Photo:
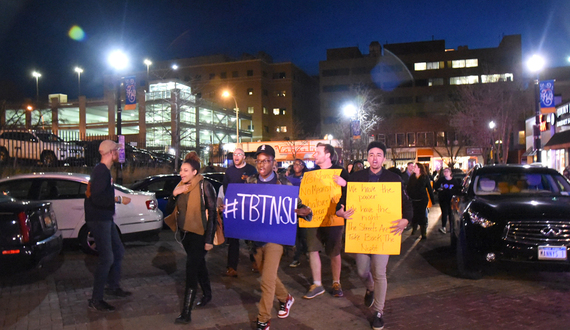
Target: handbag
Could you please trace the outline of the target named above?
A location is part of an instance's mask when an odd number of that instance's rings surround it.
[[[223,222],[222,220],[219,212],[216,212],[217,216],[216,217],[216,224],[217,222],[215,234],[213,242],[214,245],[220,245],[224,243],[225,242],[225,238],[223,226]]]

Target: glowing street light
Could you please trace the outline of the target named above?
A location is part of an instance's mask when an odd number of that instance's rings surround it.
[[[32,74],[36,81],[36,99],[38,102],[39,98],[39,77],[41,77],[41,74],[39,72],[35,71],[33,71]]]
[[[81,72],[82,74],[84,70],[83,69],[79,67],[75,67],[75,71],[78,75],[78,97],[79,97],[81,93],[80,84],[80,80]]]
[[[536,161],[540,163],[541,161],[541,143],[540,120],[540,115],[541,115],[539,103],[540,98],[539,95],[539,75],[545,65],[545,60],[541,56],[534,54],[527,62],[527,67],[531,72],[536,73],[535,96],[535,124],[533,128],[534,146],[536,153]]]
[[[490,129],[494,129],[496,126],[495,122],[494,121],[490,121],[488,125]]]
[[[228,91],[226,90],[227,91],[223,91],[222,96],[225,98],[232,97],[235,103],[236,119],[236,143],[239,143],[239,108],[237,102],[237,101],[233,95]]]
[[[115,70],[117,77],[116,97],[117,107],[117,142],[119,142],[122,134],[122,120],[121,97],[121,77],[119,72],[124,69],[128,66],[129,60],[127,56],[121,51],[117,49],[117,51],[112,52],[108,58],[109,63]],[[122,172],[123,164],[121,161],[120,164],[117,168],[117,178],[116,182],[122,185],[123,181],[123,176]]]
[[[144,62],[145,66],[146,64],[147,72],[147,84],[148,86],[149,74],[149,69],[151,64],[152,66],[152,62],[148,59],[145,59]]]

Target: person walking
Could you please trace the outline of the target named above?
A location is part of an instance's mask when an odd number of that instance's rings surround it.
[[[257,173],[256,167],[246,163],[245,159],[246,159],[244,151],[240,148],[235,148],[233,155],[233,165],[227,168],[223,181],[223,188],[225,193],[229,184],[232,183],[246,183],[247,178]],[[227,238],[228,246],[228,254],[227,261],[226,276],[233,277],[238,277],[237,268],[239,261],[239,253],[240,255],[239,246],[240,246],[239,239],[231,238]],[[257,271],[257,266],[252,255],[250,255],[250,260],[252,263],[252,271]]]
[[[454,193],[458,191],[460,184],[458,180],[452,177],[452,171],[449,167],[442,170],[443,175],[439,175],[437,180],[434,185],[434,189],[438,192],[438,199],[441,210],[441,228],[438,230],[445,235],[447,232],[446,227],[448,220],[451,226],[453,226],[452,220],[451,205],[451,200]]]
[[[387,282],[386,271],[389,255],[367,254],[357,253],[355,256],[357,267],[357,271],[366,288],[364,299],[365,306],[372,307],[374,311],[374,315],[371,326],[373,330],[378,330],[384,327],[383,315],[387,290]],[[385,159],[386,147],[382,142],[374,141],[367,146],[369,168],[350,175],[349,182],[397,182],[402,183],[401,176],[381,167]],[[402,185],[401,195],[402,219],[393,221],[390,228],[393,235],[401,235],[413,214],[411,203]],[[346,202],[346,190],[343,190],[343,194],[337,206],[337,215],[348,220],[354,213],[354,209],[345,210]]]
[[[188,324],[191,320],[191,309],[196,298],[198,281],[203,289],[203,296],[198,305],[203,307],[213,298],[205,258],[206,253],[213,248],[213,242],[217,220],[216,194],[212,185],[200,174],[200,159],[195,152],[189,152],[182,163],[180,171],[181,180],[169,199],[169,203],[175,203],[174,212],[163,220],[175,233],[176,240],[184,247],[187,255],[186,264],[186,279],[183,304],[181,314],[175,319],[175,323]]]
[[[297,222],[297,231],[295,247],[295,252],[293,258],[293,260],[289,266],[289,267],[294,268],[298,267],[300,264],[300,259],[299,261],[301,255],[307,253],[306,228],[299,227],[299,222]],[[304,161],[300,159],[295,159],[292,172],[287,178],[293,186],[300,186],[303,176],[307,169]]]
[[[262,294],[258,307],[257,330],[270,330],[271,310],[273,306],[274,296],[278,299],[280,306],[278,313],[278,318],[285,318],[289,316],[290,310],[295,300],[291,294],[287,291],[277,274],[280,262],[283,252],[283,245],[274,243],[260,242],[253,242],[253,246],[254,256],[261,275],[261,288]],[[275,151],[270,145],[262,145],[257,149],[256,156],[256,161],[258,173],[248,178],[247,183],[254,184],[282,184],[291,185],[287,178],[273,171],[275,160]],[[312,211],[307,207],[303,205],[299,203],[295,211],[298,216],[305,218],[310,221],[312,217]]]
[[[323,294],[325,290],[322,284],[321,271],[321,261],[319,253],[324,249],[326,254],[330,257],[333,284],[332,285],[332,295],[335,297],[343,297],[343,291],[340,282],[342,241],[344,230],[344,219],[333,214],[330,218],[323,220],[330,226],[323,226],[316,228],[307,228],[307,243],[309,254],[313,283],[303,298],[308,299],[312,299]],[[346,182],[348,179],[348,173],[343,167],[336,164],[338,157],[334,148],[331,144],[318,143],[314,155],[316,164],[322,169],[341,169],[340,177]],[[336,182],[339,182],[337,177]]]
[[[101,162],[96,165],[91,174],[84,202],[86,224],[94,238],[98,253],[98,264],[94,274],[94,280],[92,296],[88,303],[89,308],[98,311],[111,312],[116,309],[104,300],[104,295],[115,297],[129,297],[131,293],[120,288],[121,265],[124,253],[124,247],[113,219],[115,212],[115,204],[130,204],[131,198],[124,196],[115,196],[115,191],[110,170],[114,162],[118,162],[118,154],[119,144],[110,140],[105,140],[99,144],[99,152],[101,156]]]
[[[433,190],[429,176],[423,164],[417,163],[414,169],[414,174],[410,178],[407,186],[406,191],[412,202],[413,207],[412,230],[412,235],[416,235],[415,234],[419,225],[421,232],[421,239],[427,239],[427,228],[428,224],[427,213],[427,208],[429,199],[434,200]]]

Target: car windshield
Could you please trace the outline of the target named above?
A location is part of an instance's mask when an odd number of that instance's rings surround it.
[[[560,175],[552,175],[548,173],[487,173],[476,176],[474,184],[474,191],[476,195],[495,195],[518,194],[552,194],[570,196],[570,184]]]
[[[55,135],[50,133],[36,133],[36,134],[41,141],[46,142],[64,142],[62,139]]]

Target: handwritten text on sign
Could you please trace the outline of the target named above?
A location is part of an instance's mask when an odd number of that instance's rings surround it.
[[[335,215],[336,209],[336,205],[341,195],[341,187],[333,181],[333,175],[340,175],[342,169],[326,169],[306,172],[303,177],[300,188],[299,195],[303,204],[308,206],[312,209],[313,215],[312,221],[308,222],[303,219],[300,219],[299,226],[305,228],[311,228],[325,226],[333,226],[344,225],[344,220]]]
[[[350,253],[380,254],[393,255],[400,255],[401,236],[392,234],[390,228],[393,225],[391,221],[401,219],[401,183],[395,182],[388,182],[384,183],[378,182],[349,182],[347,185],[347,209],[355,208],[355,212],[349,221],[347,219],[346,232],[346,239],[345,252]]]
[[[285,185],[265,184],[229,184],[225,196],[224,223],[224,232],[227,237],[288,245],[294,245],[295,241],[297,225],[297,216],[295,211],[298,201],[298,187]]]

